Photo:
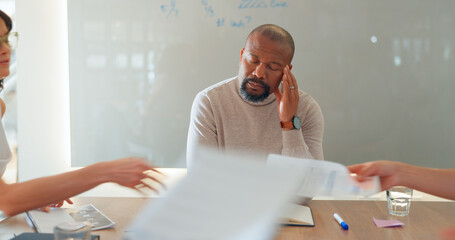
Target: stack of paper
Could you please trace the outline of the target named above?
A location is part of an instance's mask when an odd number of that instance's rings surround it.
[[[251,156],[239,155],[222,155],[217,152],[207,151],[201,151],[196,154],[197,160],[186,177],[172,189],[168,191],[167,196],[159,199],[153,199],[133,223],[124,239],[157,239],[164,240],[197,239],[239,240],[272,239],[278,227],[278,219],[285,204],[289,202],[298,183],[297,177],[283,169],[274,169],[267,167],[265,159],[257,159]]]

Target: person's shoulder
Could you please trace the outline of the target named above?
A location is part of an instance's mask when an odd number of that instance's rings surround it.
[[[318,104],[315,98],[314,98],[309,94],[299,89],[298,92],[299,90],[299,97],[300,101],[305,102],[303,103]]]
[[[219,106],[227,103],[227,101],[230,101],[234,95],[237,77],[233,77],[222,81],[215,84],[199,92],[196,96],[193,102],[193,109],[200,108],[209,108],[215,105]]]
[[[222,91],[226,89],[228,89],[234,86],[236,82],[236,77],[232,77],[232,78],[227,79],[217,83],[205,89],[204,91],[209,92],[215,92]]]
[[[220,94],[223,94],[230,91],[231,90],[235,89],[236,80],[237,78],[236,77],[232,77],[232,78],[227,79],[210,86],[205,89],[201,91],[200,91],[198,95],[211,96],[216,96]]]

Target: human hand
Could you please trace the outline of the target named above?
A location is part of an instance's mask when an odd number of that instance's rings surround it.
[[[298,86],[296,80],[294,76],[291,72],[289,66],[286,66],[283,70],[282,82],[283,84],[283,91],[282,93],[278,87],[274,93],[277,100],[277,107],[280,119],[283,122],[287,122],[291,121],[296,114],[299,102],[299,97]]]
[[[49,212],[51,207],[55,207],[59,208],[63,205],[66,200],[67,203],[72,204],[73,204],[72,200],[68,198],[69,199],[64,200],[64,201],[60,201],[60,202],[48,205],[49,206],[41,207],[40,209],[45,212]]]
[[[441,234],[439,234],[442,239],[449,240],[455,240],[455,227],[451,227],[449,228],[444,229],[439,233]]]
[[[146,163],[145,159],[137,157],[130,157],[101,163],[104,164],[103,169],[104,173],[102,174],[110,179],[107,180],[110,182],[114,182],[120,185],[140,191],[142,187],[143,188],[147,188],[152,190],[158,193],[158,189],[154,186],[156,182],[161,186],[165,188],[165,186],[162,181],[157,178],[160,176],[165,176],[164,174],[157,170],[152,166]]]
[[[386,190],[391,187],[396,186],[399,182],[399,174],[397,173],[402,163],[390,161],[383,160],[381,161],[373,161],[355,165],[347,166],[348,170],[352,173],[357,174],[356,179],[360,182],[364,181],[368,177],[375,176],[379,176],[381,184],[381,189]]]

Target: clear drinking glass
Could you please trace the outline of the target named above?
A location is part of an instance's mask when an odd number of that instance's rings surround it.
[[[397,186],[391,188],[386,191],[387,195],[388,210],[389,214],[397,216],[405,216],[409,214],[409,212],[413,191],[413,189],[401,186]]]
[[[91,234],[91,227],[90,223],[86,222],[66,222],[64,223],[58,224],[58,225],[54,227],[54,239],[57,240],[90,240]]]

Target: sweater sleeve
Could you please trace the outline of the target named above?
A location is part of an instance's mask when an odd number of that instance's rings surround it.
[[[187,142],[187,167],[188,169],[195,159],[193,157],[198,146],[202,146],[217,147],[218,143],[216,125],[214,116],[210,100],[205,91],[198,94],[194,100],[191,111],[190,122],[188,133]]]
[[[324,127],[324,122],[321,109],[317,102],[308,95],[308,104],[306,104],[299,109],[298,114],[302,121],[302,125],[300,130],[295,130],[283,131],[283,145],[282,154],[285,155],[295,157],[323,160],[323,152],[322,143]],[[301,105],[303,105],[301,101]]]

